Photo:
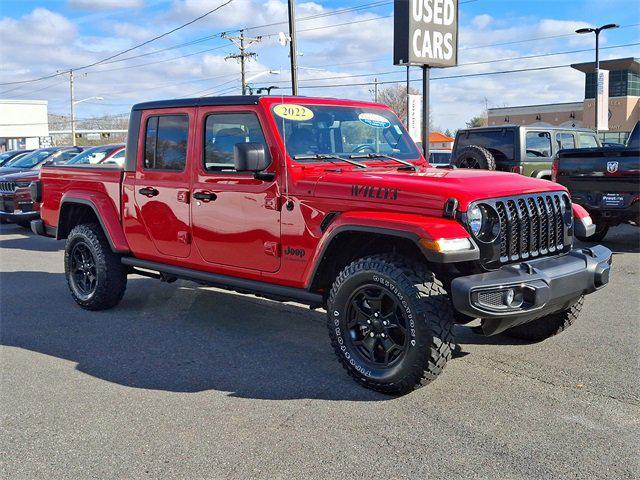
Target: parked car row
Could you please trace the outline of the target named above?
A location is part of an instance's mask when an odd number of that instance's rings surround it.
[[[66,146],[45,148],[34,150],[14,150],[0,154],[0,223],[12,222],[29,229],[30,221],[40,219],[40,210],[38,202],[34,202],[29,185],[39,178],[41,166],[46,165],[83,167],[92,166],[122,168],[124,164],[125,144],[114,144],[88,148]]]

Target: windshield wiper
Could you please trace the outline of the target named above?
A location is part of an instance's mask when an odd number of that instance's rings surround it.
[[[415,171],[417,171],[417,166],[407,161],[381,153],[364,153],[362,154],[353,154],[348,157],[351,158],[386,158],[411,168]]]
[[[335,159],[336,160],[340,160],[356,166],[360,168],[368,168],[365,164],[342,157],[336,155],[316,154],[311,155],[295,155],[293,158],[296,160],[327,160],[331,161]],[[331,163],[336,163],[335,161]]]

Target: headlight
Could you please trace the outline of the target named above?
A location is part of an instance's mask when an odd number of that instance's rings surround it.
[[[473,206],[467,213],[469,227],[473,235],[477,237],[482,229],[483,219],[483,212],[479,206]]]
[[[475,238],[485,243],[491,243],[500,235],[500,219],[497,212],[493,208],[484,204],[474,205],[474,206],[467,211],[467,220],[469,228]]]

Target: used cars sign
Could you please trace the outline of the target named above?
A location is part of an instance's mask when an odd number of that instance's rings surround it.
[[[448,67],[457,65],[458,21],[458,0],[394,0],[394,65],[427,65],[431,67]]]

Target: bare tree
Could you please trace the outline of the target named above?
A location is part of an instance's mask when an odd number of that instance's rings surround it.
[[[378,101],[389,106],[399,117],[404,123],[406,122],[407,110],[407,90],[406,85],[396,85],[394,86],[386,87],[379,92],[378,97]],[[429,123],[431,132],[438,129],[434,129],[431,108],[429,114]],[[420,94],[419,90],[409,87],[409,94],[414,95]]]

